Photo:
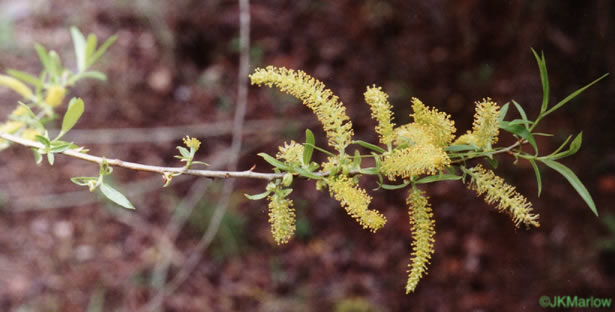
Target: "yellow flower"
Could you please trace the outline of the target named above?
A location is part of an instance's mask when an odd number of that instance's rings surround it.
[[[460,136],[455,142],[455,144],[471,144],[483,149],[487,149],[491,147],[491,145],[497,143],[499,131],[499,125],[498,120],[500,107],[489,98],[485,98],[480,102],[476,102],[476,110],[473,125],[473,130],[464,135]]]
[[[415,122],[421,125],[427,129],[429,133],[433,136],[434,144],[439,147],[448,147],[453,140],[456,129],[454,125],[454,121],[451,120],[449,115],[434,108],[430,109],[425,106],[418,98],[412,98],[412,102],[413,114],[411,114]]]
[[[381,87],[375,87],[377,86],[369,87],[368,85],[367,90],[364,94],[365,101],[367,102],[371,110],[371,115],[378,123],[375,130],[379,135],[380,142],[385,145],[389,146],[392,142],[394,138],[393,128],[394,128],[391,106],[388,101],[388,95],[382,91]]]
[[[264,69],[260,68],[256,69],[254,73],[250,75],[252,84],[261,85],[266,85],[270,87],[276,86],[283,92],[287,93],[294,96],[299,99],[314,112],[321,123],[328,138],[328,144],[333,147],[339,152],[343,152],[346,146],[350,144],[353,133],[352,124],[346,113],[346,109],[336,96],[321,82],[301,71],[290,70],[283,67],[279,68],[269,66]]]
[[[51,107],[55,107],[60,105],[63,101],[66,91],[67,90],[63,87],[58,85],[54,85],[49,88],[47,92],[47,97],[46,95],[45,103]]]
[[[189,137],[190,136],[187,136],[183,138],[183,140],[184,144],[189,148],[194,149],[195,151],[199,149],[201,143],[198,139]]]
[[[434,144],[434,140],[432,135],[428,131],[425,127],[418,123],[409,123],[396,128],[394,133],[395,141],[395,145],[397,146],[405,144],[411,145],[415,145]]]
[[[359,222],[362,227],[371,231],[374,232],[381,228],[386,222],[386,218],[380,213],[376,211],[368,209],[369,204],[372,198],[365,191],[354,184],[351,178],[342,175],[335,177],[329,177],[327,181],[331,195],[343,206],[349,215]]]
[[[475,191],[479,195],[486,193],[484,200],[489,204],[499,204],[495,207],[501,212],[507,212],[511,217],[514,223],[517,227],[522,223],[528,227],[531,226],[540,227],[538,220],[539,216],[532,213],[533,210],[532,205],[526,198],[517,192],[515,187],[508,184],[500,177],[495,175],[492,170],[484,169],[481,165],[468,169],[471,176],[471,181],[469,188]]]
[[[412,244],[413,250],[411,264],[408,265],[408,271],[409,275],[406,287],[406,294],[413,292],[422,276],[427,274],[427,266],[431,257],[434,252],[434,239],[435,233],[433,213],[427,197],[419,189],[413,188],[410,192],[409,196],[406,201],[409,206],[409,213],[411,229],[413,240]]]
[[[37,129],[30,128],[26,128],[21,135],[22,138],[34,141],[36,140],[36,135],[42,135],[42,131]]]
[[[4,75],[0,75],[0,85],[6,86],[22,96],[25,99],[30,99],[32,96],[32,92],[30,88],[22,82],[10,76]]]
[[[8,121],[1,125],[0,126],[0,132],[11,134],[12,134],[18,131],[23,127],[26,125],[23,122],[19,121]]]
[[[303,158],[304,146],[295,142],[293,139],[289,145],[284,141],[284,145],[279,147],[279,151],[276,155],[276,158],[283,160],[288,163],[295,165],[301,165],[303,162]]]
[[[289,199],[283,198],[276,194],[268,197],[269,201],[269,220],[273,237],[275,241],[278,245],[287,243],[294,234],[296,228],[295,213],[293,206],[293,201]]]
[[[450,164],[450,159],[443,149],[436,147],[431,144],[422,144],[420,145],[413,145],[406,148],[394,150],[390,153],[385,154],[381,163],[381,171],[391,180],[395,180],[395,177],[409,178],[413,176],[418,176],[422,174],[434,174],[439,170],[443,169]]]
[[[10,116],[13,117],[21,117],[27,115],[27,109],[22,106],[23,105],[19,105],[11,112]]]

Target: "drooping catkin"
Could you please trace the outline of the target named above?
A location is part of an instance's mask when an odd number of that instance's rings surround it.
[[[316,114],[317,117],[322,124],[328,139],[328,144],[334,148],[339,152],[343,152],[346,146],[350,144],[353,133],[352,124],[343,104],[322,82],[310,76],[301,70],[297,71],[280,67],[269,66],[265,68],[258,68],[250,75],[251,83],[258,85],[266,85],[270,87],[276,86],[283,92],[287,93],[299,99]]]
[[[539,216],[533,213],[532,204],[522,195],[517,192],[515,187],[506,183],[501,177],[495,175],[492,170],[484,169],[480,164],[468,170],[471,177],[471,181],[468,187],[476,192],[479,196],[485,193],[484,200],[489,204],[497,204],[496,208],[500,211],[508,213],[517,227],[521,224],[525,224],[527,227],[531,226],[540,227],[538,220]]]
[[[356,220],[357,220],[362,227],[371,231],[374,232],[383,227],[386,222],[386,218],[380,213],[374,210],[368,208],[372,198],[366,192],[353,182],[351,178],[341,175],[340,176],[328,178],[327,181],[331,195],[343,206],[348,214]]]
[[[408,205],[412,238],[413,238],[412,247],[413,248],[411,262],[408,266],[408,279],[406,287],[406,294],[413,292],[422,276],[427,274],[427,266],[434,251],[435,222],[433,217],[433,213],[427,197],[424,192],[416,188],[412,188],[406,201]]]
[[[295,233],[296,225],[295,211],[293,207],[293,201],[287,198],[283,198],[277,194],[268,197],[269,201],[269,221],[271,225],[271,230],[273,238],[278,245],[287,243],[294,234]]]

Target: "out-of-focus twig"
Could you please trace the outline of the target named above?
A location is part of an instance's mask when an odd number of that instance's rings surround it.
[[[250,5],[249,0],[239,0],[240,32],[240,61],[238,75],[237,95],[236,108],[233,123],[233,137],[229,156],[228,171],[234,171],[237,169],[237,165],[242,144],[242,135],[247,104],[249,65],[250,33]],[[208,247],[217,233],[229,203],[231,194],[234,187],[234,180],[226,180],[223,189],[221,198],[211,218],[207,229],[190,256],[166,288],[157,295],[145,309],[149,311],[155,310],[162,305],[165,296],[174,291],[182,284],[198,264],[204,252]]]

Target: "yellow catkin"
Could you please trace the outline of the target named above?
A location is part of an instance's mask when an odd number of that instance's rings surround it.
[[[412,98],[412,106],[413,112],[412,116],[415,122],[425,127],[432,136],[434,140],[434,144],[439,147],[445,147],[449,146],[455,136],[456,129],[454,125],[454,122],[449,115],[434,108],[428,109],[418,98]]]
[[[293,207],[293,201],[287,198],[283,198],[276,194],[268,197],[269,201],[269,221],[271,225],[271,229],[274,240],[278,245],[287,243],[291,239],[295,232],[296,224],[295,211]]]
[[[381,172],[387,176],[390,180],[394,180],[396,177],[409,178],[413,176],[418,176],[424,174],[433,174],[443,169],[450,164],[450,159],[444,150],[431,144],[424,144],[420,145],[414,145],[406,148],[394,150],[390,153],[385,154],[381,163]]]
[[[328,144],[340,152],[343,152],[346,146],[350,144],[353,133],[352,124],[341,101],[320,81],[310,76],[302,71],[297,71],[280,67],[280,68],[269,66],[264,69],[260,68],[256,69],[254,73],[250,75],[251,83],[258,85],[266,85],[270,87],[276,86],[283,92],[287,93],[299,99],[314,112],[317,117],[322,124],[328,139]]]
[[[294,140],[291,140],[290,144],[284,142],[284,145],[279,147],[279,151],[276,155],[276,159],[277,158],[293,165],[302,165],[303,161],[304,146],[295,142]]]
[[[22,82],[10,76],[4,75],[0,75],[0,85],[5,86],[11,89],[22,96],[25,99],[29,99],[31,98],[33,94],[30,88]]]
[[[379,138],[381,143],[388,146],[392,144],[394,138],[394,134],[393,130],[394,126],[392,122],[393,116],[390,103],[388,101],[388,95],[384,92],[383,92],[381,87],[376,87],[375,84],[372,88],[368,86],[364,96],[366,102],[369,106],[371,111],[371,117],[377,121],[377,125],[375,131],[379,134]]]
[[[22,138],[27,139],[33,141],[35,141],[37,135],[41,135],[43,134],[42,130],[38,129],[29,128],[25,129],[21,135]]]
[[[327,180],[330,192],[333,197],[340,202],[350,216],[357,220],[363,228],[374,232],[381,228],[386,222],[386,218],[380,213],[376,211],[368,209],[370,203],[372,198],[366,193],[366,191],[360,188],[353,182],[351,178],[342,175],[334,178],[332,177]]]
[[[427,266],[434,251],[435,223],[431,206],[428,201],[428,197],[419,189],[413,188],[410,192],[409,196],[406,201],[409,207],[409,215],[411,228],[411,232],[413,240],[412,245],[412,257],[411,262],[408,266],[408,279],[406,287],[406,294],[413,292],[422,276],[427,274]]]
[[[416,123],[409,123],[396,128],[395,127],[394,134],[395,140],[394,142],[396,146],[405,145],[403,144],[411,145],[415,145],[434,144],[434,140],[433,136],[429,133],[428,129],[420,124]]]
[[[505,212],[509,214],[517,228],[520,224],[524,224],[528,227],[531,226],[540,227],[538,220],[539,216],[533,213],[532,204],[523,196],[517,192],[515,187],[508,184],[500,177],[495,175],[491,170],[485,169],[480,165],[476,165],[478,166],[468,169],[471,176],[471,182],[468,187],[475,191],[479,196],[485,194],[484,200],[489,204],[497,204],[496,208],[501,212]]]
[[[491,147],[491,145],[497,143],[499,131],[499,125],[498,121],[500,110],[499,106],[489,98],[486,98],[481,101],[476,103],[476,108],[472,131],[460,136],[455,142],[455,144],[467,144],[474,145],[482,149],[487,149]]]
[[[56,107],[62,104],[64,98],[66,93],[66,89],[63,87],[58,85],[54,85],[49,88],[47,92],[47,95],[45,99],[45,103],[51,107]]]

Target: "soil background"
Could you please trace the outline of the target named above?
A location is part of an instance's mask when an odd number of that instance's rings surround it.
[[[566,137],[583,131],[583,146],[578,154],[564,160],[587,186],[601,214],[597,219],[566,180],[555,172],[542,167],[543,191],[538,199],[534,174],[529,163],[501,155],[497,172],[531,200],[540,216],[540,229],[516,229],[508,217],[498,213],[460,183],[446,182],[426,186],[436,218],[435,251],[428,272],[411,296],[404,293],[411,242],[404,191],[371,191],[373,207],[387,216],[389,223],[375,234],[362,230],[326,192],[316,192],[312,182],[298,181],[293,193],[298,219],[297,235],[289,244],[277,247],[270,236],[266,201],[248,201],[242,193],[261,193],[266,183],[259,180],[238,180],[220,231],[187,280],[163,301],[160,311],[543,311],[537,300],[542,296],[615,297],[615,221],[608,222],[615,214],[615,130],[615,79],[610,76],[543,121],[539,129],[556,135],[538,138],[543,154],[556,149]],[[542,94],[537,67],[530,48],[545,52],[553,103],[606,72],[615,73],[615,4],[611,1],[492,1],[272,0],[251,2],[251,68],[272,64],[304,70],[326,83],[346,105],[358,139],[375,142],[374,124],[362,95],[367,85],[378,84],[390,95],[398,124],[409,122],[411,96],[454,116],[459,134],[471,128],[474,102],[488,96],[502,104],[515,98],[531,117],[538,115]],[[102,39],[117,33],[119,39],[95,68],[108,74],[108,82],[84,81],[70,91],[86,101],[86,112],[70,138],[90,148],[92,154],[155,165],[180,165],[173,157],[183,135],[195,136],[204,142],[197,158],[223,168],[230,144],[238,68],[238,3],[234,1],[52,1],[0,1],[0,71],[14,68],[37,74],[41,69],[32,45],[36,42],[59,52],[68,66],[75,66],[69,27],[75,26]],[[0,311],[136,311],[145,308],[160,290],[151,281],[161,263],[168,262],[168,277],[175,277],[206,229],[222,189],[221,181],[205,182],[195,178],[179,179],[163,190],[161,177],[117,168],[111,178],[138,208],[133,212],[124,211],[70,182],[70,176],[97,175],[98,166],[59,156],[54,165],[35,165],[29,149],[15,146],[0,153]],[[305,127],[313,129],[322,147],[324,135],[309,110],[295,100],[271,89],[250,87],[240,170],[271,171],[257,152],[273,154],[284,141],[302,141]],[[190,215],[175,240],[166,239],[179,208],[188,205],[184,198],[194,198]],[[17,97],[4,88],[0,92],[0,112],[4,117],[15,107]],[[365,181],[367,189],[376,187],[375,181]],[[502,133],[501,144],[513,142]]]

